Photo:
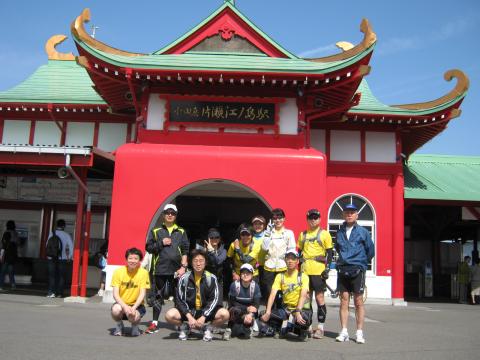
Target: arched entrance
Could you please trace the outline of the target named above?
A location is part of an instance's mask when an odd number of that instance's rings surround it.
[[[209,228],[214,227],[219,229],[225,244],[229,244],[234,238],[237,227],[243,222],[249,222],[253,216],[259,214],[268,217],[271,207],[261,196],[251,189],[234,181],[221,179],[209,179],[192,183],[178,190],[161,203],[152,220],[150,229],[161,224],[161,212],[166,203],[175,203],[179,211],[177,222],[186,230],[191,243],[191,249],[197,244],[203,244]]]

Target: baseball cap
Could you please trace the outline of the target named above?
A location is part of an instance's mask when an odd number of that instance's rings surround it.
[[[293,255],[297,258],[299,258],[299,255],[297,251],[293,249],[289,249],[291,250],[287,250],[286,254],[285,252],[285,257],[287,257],[289,255]]]
[[[247,227],[242,227],[239,232],[241,234],[246,232],[247,233],[250,235],[251,235],[251,232],[249,228]]]
[[[257,221],[261,222],[261,223],[265,224],[266,221],[264,217],[262,216],[255,216],[252,220],[251,222],[252,224]]]
[[[178,212],[177,207],[173,204],[166,204],[163,210],[163,212],[166,212],[168,210],[172,210],[176,212],[177,214]]]
[[[220,234],[218,230],[214,228],[213,228],[209,230],[208,234],[208,238],[220,238]]]
[[[252,273],[254,273],[254,269],[252,265],[248,263],[243,264],[240,268],[240,272],[242,272],[244,270],[248,271]]]
[[[306,216],[308,217],[312,215],[315,215],[320,216],[320,213],[318,209],[314,208],[313,209],[309,209],[307,212]]]
[[[348,210],[352,210],[357,211],[358,209],[355,204],[352,203],[348,203],[350,204],[345,205],[343,209],[344,211]]]

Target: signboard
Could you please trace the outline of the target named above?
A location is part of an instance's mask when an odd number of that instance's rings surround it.
[[[261,125],[274,126],[276,117],[276,103],[248,102],[220,101],[181,99],[170,99],[168,103],[168,120],[172,123],[182,122],[183,123],[211,123],[253,125]]]

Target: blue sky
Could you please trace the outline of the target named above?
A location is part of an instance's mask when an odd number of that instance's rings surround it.
[[[355,44],[361,41],[363,34],[359,32],[359,24],[364,17],[370,20],[378,40],[371,63],[372,71],[367,79],[375,95],[385,104],[400,104],[433,100],[449,92],[455,85],[455,81],[447,82],[442,78],[445,71],[456,68],[463,70],[470,79],[470,90],[462,105],[462,117],[452,120],[445,131],[418,151],[425,154],[480,155],[480,119],[478,115],[480,104],[480,67],[479,62],[480,0],[405,0],[401,1],[375,0],[354,1],[286,0],[237,0],[236,5],[248,18],[285,48],[298,55],[308,57],[325,56],[338,52],[334,45],[338,41],[349,41]],[[93,24],[98,27],[96,38],[118,49],[139,52],[152,52],[171,42],[197,24],[223,3],[223,0],[142,1],[106,0],[89,1],[71,0],[65,1],[1,0],[0,5],[0,35],[0,91],[7,90],[22,81],[48,60],[43,50],[46,39],[55,34],[70,35],[70,24],[85,6],[91,8],[92,20],[87,29]],[[57,49],[62,52],[77,52],[70,38]]]

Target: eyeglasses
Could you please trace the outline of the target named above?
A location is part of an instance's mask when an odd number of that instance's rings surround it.
[[[281,220],[285,218],[282,216],[273,216],[272,219],[275,220]]]
[[[239,274],[242,275],[248,275],[246,274],[251,275],[252,275],[252,273],[248,271],[243,271]]]
[[[174,211],[167,211],[166,210],[165,215],[176,216],[177,213]]]
[[[315,214],[314,214],[307,216],[307,219],[310,220],[316,220],[320,218],[320,216]]]

